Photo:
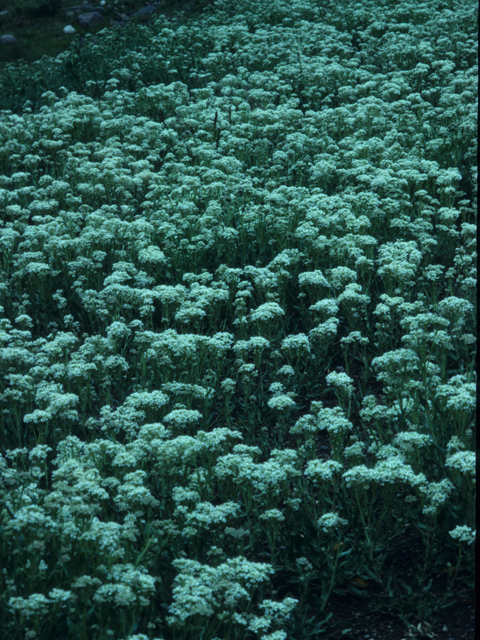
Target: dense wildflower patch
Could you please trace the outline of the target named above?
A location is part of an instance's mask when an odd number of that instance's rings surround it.
[[[61,78],[75,47],[51,62],[51,88],[36,99],[0,113],[0,455],[1,547],[0,627],[13,638],[168,640],[308,640],[327,628],[329,598],[350,584],[370,585],[371,597],[392,613],[412,615],[449,604],[460,581],[471,584],[475,538],[476,104],[476,4],[469,1],[450,9],[419,3],[218,0],[192,25],[160,16],[149,27],[136,24],[84,45],[76,89],[67,88]],[[415,582],[403,589],[390,560],[399,545],[421,544]],[[449,583],[440,602],[429,591],[432,581],[447,572]]]

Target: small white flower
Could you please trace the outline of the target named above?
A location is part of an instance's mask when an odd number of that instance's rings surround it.
[[[274,396],[278,396],[282,395],[285,390],[285,389],[284,385],[280,382],[275,382],[270,385],[269,390]]]
[[[298,281],[301,286],[307,286],[311,287],[316,286],[322,286],[326,288],[331,288],[327,280],[320,270],[309,272],[304,272],[299,274]]]
[[[340,289],[344,287],[348,282],[355,282],[357,279],[357,273],[351,269],[341,266],[329,270],[329,278],[331,286],[335,289]]]
[[[287,636],[288,637],[286,632],[282,630],[278,630],[276,631],[267,635],[262,635],[260,640],[287,640]]]
[[[236,384],[234,380],[230,378],[227,378],[221,382],[220,385],[225,394],[230,394],[234,393],[236,388]]]
[[[339,310],[339,306],[336,300],[332,298],[326,298],[328,299],[323,299],[312,305],[309,309],[319,314],[326,319],[335,316]]]
[[[461,451],[448,456],[445,465],[446,466],[457,470],[464,474],[470,474],[475,477],[476,473],[476,456],[475,452],[471,451],[463,452],[465,451]]]
[[[238,372],[240,376],[244,381],[248,382],[257,377],[259,373],[254,364],[244,364],[239,367]]]
[[[294,335],[290,335],[283,340],[281,345],[281,349],[286,352],[288,356],[292,357],[296,357],[300,358],[306,354],[310,353],[311,349],[309,339],[304,333]]]
[[[281,522],[285,521],[285,517],[281,511],[277,509],[272,509],[267,511],[266,511],[259,516],[261,520],[263,520],[275,522]]]
[[[312,460],[307,465],[305,472],[305,476],[310,477],[315,484],[319,481],[328,482],[332,481],[334,476],[344,468],[341,463],[332,460],[328,460],[323,462],[319,460]]]
[[[322,323],[315,327],[309,332],[309,336],[313,339],[322,344],[328,340],[332,340],[336,336],[338,328],[340,321],[338,318],[331,318],[323,323]]]
[[[256,321],[269,322],[285,315],[285,311],[281,308],[279,304],[275,302],[270,302],[262,305],[250,313],[250,321]]]
[[[167,425],[171,425],[177,428],[185,428],[196,423],[202,419],[202,415],[199,411],[195,410],[174,410],[167,414],[163,419],[163,420]]]
[[[295,375],[295,371],[293,367],[290,365],[284,365],[277,371],[277,375],[283,375],[287,377],[291,377]]]
[[[13,609],[20,612],[27,618],[36,616],[43,617],[47,615],[49,608],[50,600],[42,594],[37,593],[31,595],[25,599],[22,597],[11,597],[8,602],[8,605]]]
[[[277,395],[269,400],[267,404],[271,408],[282,412],[287,410],[296,407],[296,403],[287,395]]]
[[[345,373],[341,373],[333,372],[326,376],[326,381],[328,385],[333,387],[335,391],[345,393],[349,397],[354,393],[353,380]]]
[[[49,593],[49,597],[52,603],[53,602],[59,603],[63,604],[69,601],[75,597],[70,590],[66,591],[58,588],[53,588]]]
[[[447,479],[445,479],[439,482],[432,482],[420,487],[420,492],[425,498],[426,502],[423,508],[423,514],[428,515],[435,516],[443,505],[445,504],[449,496],[455,491],[455,487],[451,481]]]
[[[327,513],[320,517],[317,521],[318,526],[325,532],[329,532],[336,529],[340,526],[344,526],[348,524],[348,520],[344,519],[340,517],[335,513]]]
[[[476,531],[472,531],[471,527],[465,526],[458,526],[448,533],[452,538],[461,542],[465,542],[470,545],[475,542],[476,536]]]
[[[290,433],[295,434],[314,435],[319,429],[318,420],[315,416],[310,414],[306,414],[297,420],[294,426],[290,428]]]
[[[340,344],[345,345],[358,344],[364,346],[369,343],[369,338],[363,337],[360,331],[349,332],[349,335],[345,337],[340,339]]]

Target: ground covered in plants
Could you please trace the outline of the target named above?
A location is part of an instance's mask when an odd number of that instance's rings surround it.
[[[31,64],[6,64],[0,71],[0,560],[0,626],[11,640],[173,640],[456,639],[472,637],[475,523],[477,3],[326,0],[217,0],[194,20],[162,15],[149,25],[135,24],[74,39],[66,52]]]

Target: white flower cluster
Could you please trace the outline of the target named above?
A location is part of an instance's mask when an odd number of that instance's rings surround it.
[[[169,609],[170,617],[166,619],[170,626],[184,626],[188,619],[193,616],[212,617],[223,612],[230,616],[242,602],[249,604],[251,590],[268,580],[273,571],[271,565],[250,562],[243,558],[233,558],[215,568],[193,560],[184,559],[174,560],[173,565],[179,572],[175,579],[173,591],[173,602]]]
[[[426,434],[422,434],[415,431],[411,431],[409,432],[403,432],[396,434],[393,440],[393,443],[396,448],[403,453],[416,452],[425,447],[432,444],[433,440],[432,436]]]
[[[428,515],[435,516],[446,502],[451,494],[455,491],[455,487],[451,481],[447,479],[445,479],[439,482],[432,482],[419,489],[425,500],[425,504],[423,508],[423,514]]]
[[[344,412],[339,406],[334,408],[321,408],[318,412],[317,418],[318,422],[318,428],[321,430],[327,430],[328,433],[332,435],[344,435],[353,428],[352,423],[345,417]],[[346,379],[342,378],[340,379],[343,381]],[[343,374],[335,374],[339,376]]]
[[[333,387],[335,391],[337,391],[347,395],[348,398],[354,393],[353,381],[346,373],[342,373],[332,372],[326,376],[326,381],[328,385]]]
[[[352,465],[364,459],[365,455],[364,451],[365,445],[363,442],[358,441],[349,446],[345,448],[343,453],[350,463]]]
[[[285,516],[280,510],[276,509],[272,509],[264,512],[259,516],[260,519],[271,522],[281,522],[285,521]]]
[[[306,414],[300,418],[296,421],[295,425],[290,428],[290,433],[295,435],[300,434],[307,436],[314,435],[319,429],[317,417],[311,414]]]
[[[260,306],[254,310],[250,314],[250,319],[252,322],[256,322],[260,321],[266,323],[281,317],[285,315],[285,311],[281,308],[279,304],[275,302],[269,302]]]
[[[284,339],[281,344],[281,350],[285,352],[288,358],[295,358],[299,360],[301,358],[307,358],[311,351],[310,341],[305,334],[301,333],[302,334],[291,335]]]
[[[297,404],[287,395],[277,395],[270,399],[267,404],[271,408],[277,411],[283,412],[294,408]]]
[[[98,588],[93,598],[95,604],[100,605],[113,602],[116,606],[123,607],[138,605],[142,607],[147,607],[150,603],[150,598],[154,594],[156,578],[149,575],[146,569],[142,568],[135,568],[131,563],[114,565],[107,572],[107,582]]]
[[[228,519],[235,518],[240,510],[240,506],[233,502],[228,502],[214,507],[211,503],[205,502],[197,504],[194,511],[186,515],[186,522],[188,526],[205,527],[221,524],[226,524]]]
[[[476,536],[476,531],[472,531],[471,527],[465,526],[456,526],[453,530],[448,533],[452,538],[461,542],[465,542],[469,545],[475,542]]]
[[[174,583],[174,600],[169,609],[171,615],[166,619],[170,627],[181,628],[192,622],[192,618],[208,618],[201,624],[211,624],[217,626],[222,622],[231,622],[244,629],[255,633],[268,632],[272,626],[282,626],[298,602],[295,598],[286,598],[280,602],[266,599],[258,603],[258,608],[263,611],[261,617],[252,612],[252,596],[261,584],[266,582],[274,571],[270,565],[250,562],[243,558],[233,558],[215,568],[192,560],[183,559],[174,561],[174,565],[179,571]],[[278,630],[260,637],[264,640],[282,640],[286,638],[284,630]]]
[[[445,466],[456,470],[465,475],[476,476],[476,454],[472,451],[465,452],[461,451],[448,456],[445,463]]]
[[[348,524],[348,520],[339,517],[337,513],[326,513],[317,520],[317,523],[320,529],[321,529],[325,532],[330,532],[335,529],[341,526],[345,526]]]
[[[163,420],[168,426],[172,425],[171,426],[177,429],[186,429],[195,424],[202,419],[202,415],[199,411],[195,410],[190,410],[180,409],[172,411],[165,416]]]
[[[319,481],[326,482],[332,481],[335,475],[339,473],[343,468],[341,463],[331,460],[323,462],[317,460],[313,460],[308,463],[304,473],[306,477],[310,477],[316,485]]]
[[[376,486],[401,485],[405,485],[415,488],[424,486],[427,482],[424,474],[415,474],[410,466],[403,461],[401,457],[397,456],[389,456],[384,460],[380,460],[372,469],[364,465],[358,465],[343,474],[344,479],[347,487],[353,487],[367,490]]]
[[[290,481],[301,476],[301,471],[297,468],[299,464],[299,456],[295,450],[273,450],[270,459],[263,463],[254,463],[251,457],[250,447],[247,448],[243,445],[237,445],[234,449],[234,453],[219,457],[215,466],[215,474],[219,480],[228,480],[241,487],[251,489],[262,501],[285,494],[286,489]],[[256,453],[255,447],[252,453]]]

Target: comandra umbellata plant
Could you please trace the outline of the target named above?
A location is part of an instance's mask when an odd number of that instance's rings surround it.
[[[0,627],[11,639],[221,640],[312,640],[335,626],[329,607],[337,594],[356,594],[370,607],[422,624],[472,587],[475,543],[476,247],[477,6],[475,2],[351,2],[218,0],[195,21],[158,15],[154,23],[102,31],[103,37],[31,66],[8,66],[0,72],[0,444],[1,564]],[[410,571],[403,573],[396,559],[408,552]]]

